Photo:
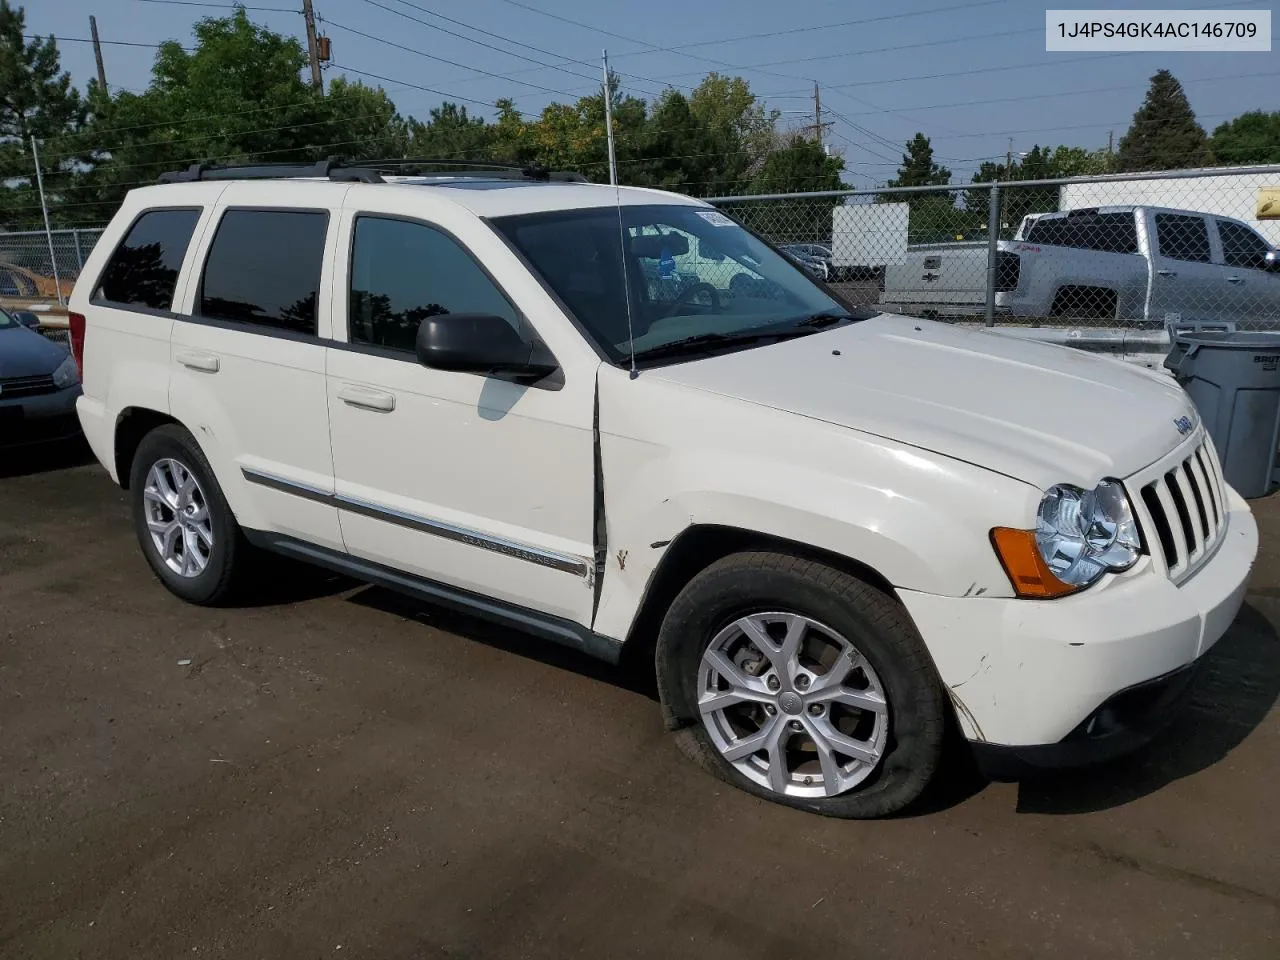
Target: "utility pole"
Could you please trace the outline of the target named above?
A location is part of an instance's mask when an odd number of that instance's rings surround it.
[[[603,86],[608,150],[610,185],[617,185],[617,176],[615,150],[614,135],[612,119],[612,96],[611,81],[607,58],[607,50],[602,50]]]
[[[1108,146],[1107,151],[1109,155],[1113,154],[1114,130],[1110,130],[1108,136]]]
[[[1012,174],[1012,149],[1013,139],[1011,136],[1008,141],[1008,148],[1006,157],[1005,174],[1005,178],[1010,178]]]
[[[36,137],[31,136],[31,145],[39,197],[43,215],[56,296],[60,306],[64,305],[49,216],[47,203],[44,190]]]
[[[823,122],[822,115],[819,84],[815,81],[813,94],[814,104],[814,124],[815,138],[820,148],[823,144],[823,131],[825,127],[832,124],[829,122]]]
[[[95,16],[90,15],[89,19],[91,31],[92,42],[96,61],[98,80],[100,86],[105,93],[107,90],[107,84],[103,58]]]
[[[311,0],[302,0],[302,10],[306,28],[307,44],[310,63],[312,86],[318,92],[323,93],[323,83],[321,73],[320,60],[315,27],[315,19]]]

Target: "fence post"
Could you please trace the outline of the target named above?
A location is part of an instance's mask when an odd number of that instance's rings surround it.
[[[39,197],[43,215],[45,230],[54,282],[55,293],[59,306],[64,305],[62,293],[47,204],[44,192],[42,176],[36,139],[33,134],[30,141],[32,151]]]
[[[985,326],[994,327],[995,305],[995,291],[997,280],[997,258],[1000,222],[999,185],[994,181],[990,187],[988,222],[988,242],[985,299]]]
[[[84,265],[84,259],[80,239],[80,230],[77,228],[72,228],[73,241],[77,262],[77,273],[82,272]]]

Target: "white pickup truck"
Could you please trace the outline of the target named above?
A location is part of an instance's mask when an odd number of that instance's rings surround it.
[[[1280,324],[1280,265],[1271,244],[1246,223],[1225,217],[1191,211],[1131,205],[1087,208],[1039,215],[1024,222],[1017,239],[999,243],[996,307],[1001,313],[1024,317],[1066,317],[1159,323],[1184,321],[1228,321],[1251,326]]]

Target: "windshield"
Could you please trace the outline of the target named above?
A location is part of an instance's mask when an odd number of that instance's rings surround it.
[[[670,359],[681,352],[677,346],[687,340],[691,351],[705,350],[711,340],[717,344],[750,345],[754,335],[787,331],[794,336],[821,328],[811,323],[815,316],[861,319],[871,314],[864,310],[854,313],[819,286],[796,265],[717,210],[693,205],[631,205],[621,207],[622,230],[628,241],[624,278],[618,207],[603,207],[499,218],[492,221],[574,315],[583,330],[615,364],[627,361],[632,352]],[[628,328],[627,293],[632,301]]]

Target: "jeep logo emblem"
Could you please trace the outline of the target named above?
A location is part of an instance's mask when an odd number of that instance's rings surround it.
[[[1194,425],[1191,418],[1184,415],[1174,420],[1174,425],[1182,436],[1188,435],[1192,430]]]

